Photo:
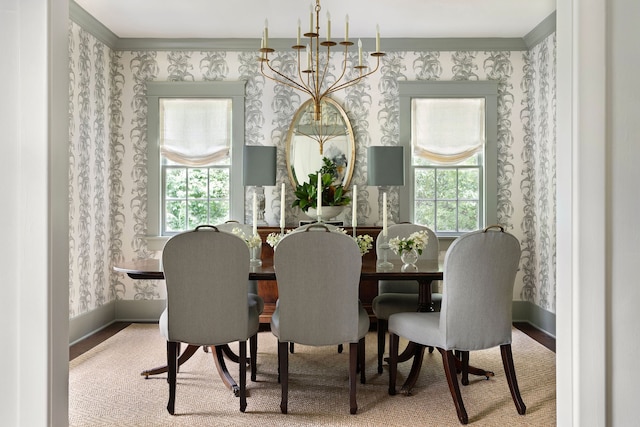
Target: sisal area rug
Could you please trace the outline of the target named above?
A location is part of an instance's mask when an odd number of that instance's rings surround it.
[[[155,324],[133,324],[69,363],[69,426],[133,426],[137,427],[178,426],[391,426],[409,425],[430,426],[455,426],[459,424],[444,373],[440,354],[436,351],[432,354],[426,353],[420,376],[412,395],[388,395],[388,371],[376,374],[376,334],[371,331],[366,338],[366,384],[357,387],[358,414],[349,415],[348,374],[348,346],[342,354],[337,354],[337,347],[309,347],[296,344],[295,354],[290,355],[289,414],[280,414],[280,386],[277,382],[277,341],[270,332],[260,332],[258,340],[258,369],[257,382],[251,382],[247,371],[248,406],[245,413],[240,413],[238,399],[221,383],[210,354],[200,350],[182,367],[178,376],[175,416],[167,414],[168,387],[166,373],[147,379],[139,375],[142,370],[164,364],[166,357],[166,345]],[[551,426],[556,425],[555,354],[517,330],[513,329],[513,354],[520,390],[528,411],[525,416],[518,415],[510,395],[502,366],[499,348],[471,353],[471,364],[495,372],[496,376],[488,380],[471,376],[469,386],[460,386],[471,426]],[[409,371],[410,361],[399,365],[398,391]],[[237,380],[237,365],[228,362],[230,371]]]

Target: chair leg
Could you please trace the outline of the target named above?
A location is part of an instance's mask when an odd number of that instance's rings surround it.
[[[469,385],[469,380],[468,376],[469,374],[469,351],[461,351],[460,353],[461,367],[461,383],[465,386]]]
[[[356,391],[356,378],[357,374],[356,372],[358,357],[358,351],[359,343],[349,343],[349,378],[350,400],[350,414],[356,414],[357,410]]]
[[[239,387],[240,409],[241,412],[245,412],[247,404],[246,395],[246,369],[247,365],[246,360],[246,341],[240,341],[239,344]]]
[[[169,399],[167,405],[167,409],[170,414],[174,416],[175,408],[176,380],[177,374],[177,360],[179,344],[180,343],[167,341],[167,364],[168,372],[169,394]]]
[[[257,369],[257,334],[253,335],[255,336],[250,337],[250,357],[251,377],[251,381],[254,382],[256,381]]]
[[[397,370],[398,358],[399,340],[399,336],[390,332],[389,337],[389,386],[388,391],[389,395],[396,395],[396,384]]]
[[[383,359],[385,347],[385,343],[387,328],[388,328],[386,319],[377,319],[377,332],[378,356],[377,354],[378,365],[377,370],[380,375],[383,371]]]
[[[278,342],[279,366],[280,373],[281,393],[281,402],[280,406],[282,414],[286,414],[288,411],[288,347],[286,342]]]
[[[360,380],[361,384],[366,384],[365,365],[365,339],[364,337],[359,340],[358,345],[358,367],[360,371]]]
[[[523,416],[526,412],[526,407],[521,397],[517,381],[511,348],[511,344],[505,344],[500,346],[503,364],[509,387],[513,400],[519,414]]]
[[[456,409],[459,420],[462,424],[468,424],[468,417],[465,409],[457,379],[456,358],[452,350],[447,351],[438,348],[442,355],[444,368],[449,387]]]

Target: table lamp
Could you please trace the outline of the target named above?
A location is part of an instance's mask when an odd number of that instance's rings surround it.
[[[276,183],[276,168],[277,148],[274,146],[249,146],[245,145],[243,152],[243,186],[254,186],[254,196],[257,200],[256,213],[253,213],[255,225],[268,225],[265,219],[265,198],[263,185],[274,186]]]
[[[378,199],[379,207],[379,217],[380,221],[375,224],[379,226],[384,226],[388,218],[384,218],[384,213],[387,210],[383,203],[390,186],[400,186],[404,185],[404,146],[370,146],[367,151],[368,179],[368,185],[380,187]]]

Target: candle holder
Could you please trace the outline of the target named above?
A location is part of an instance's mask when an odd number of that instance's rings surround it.
[[[382,250],[383,260],[378,260],[377,264],[377,268],[381,270],[389,270],[393,268],[393,263],[388,261],[388,251],[390,250],[390,246],[388,242],[388,236],[383,236],[382,241],[378,247]]]

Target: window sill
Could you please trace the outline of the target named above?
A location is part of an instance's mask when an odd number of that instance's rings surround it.
[[[162,251],[166,242],[169,240],[170,236],[146,236],[148,250],[153,251]]]

